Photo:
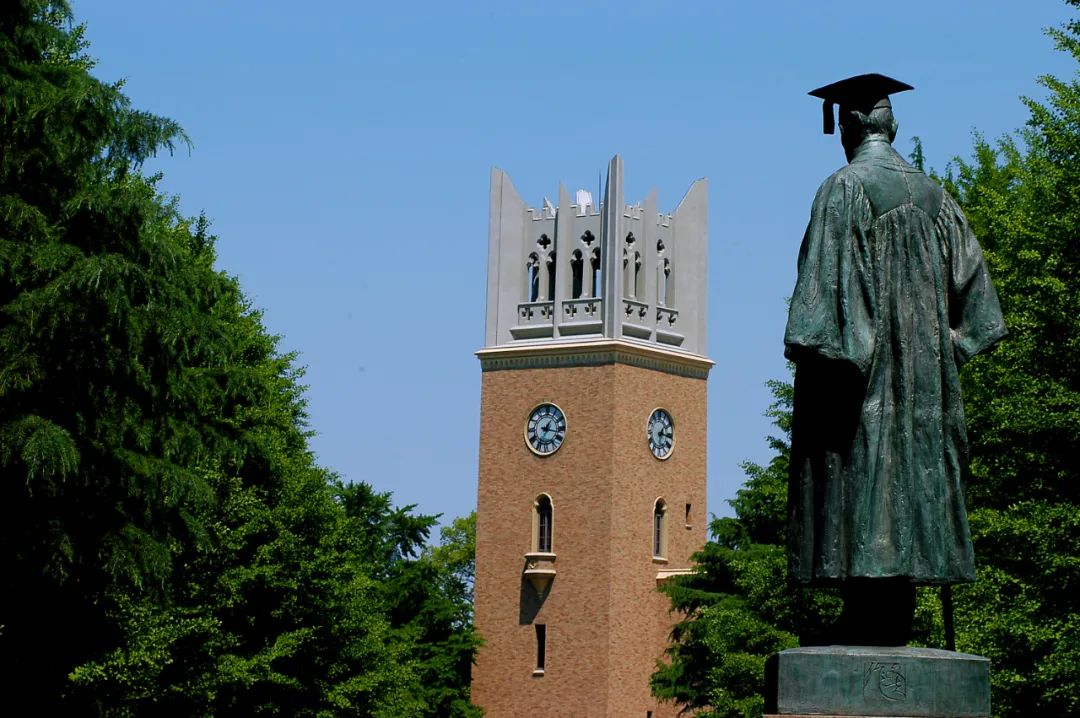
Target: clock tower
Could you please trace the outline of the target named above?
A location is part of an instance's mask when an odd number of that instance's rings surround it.
[[[560,186],[557,206],[546,199],[538,210],[526,206],[503,171],[492,169],[485,348],[478,350],[482,371],[475,598],[475,625],[484,642],[473,671],[472,697],[489,718],[528,716],[595,716],[657,718],[676,715],[678,706],[660,704],[650,695],[649,678],[662,654],[673,622],[667,598],[655,589],[668,578],[691,569],[690,556],[704,544],[706,528],[706,377],[712,364],[705,353],[706,227],[706,181],[696,181],[673,213],[659,212],[655,190],[642,204],[624,204],[622,159],[612,158],[603,199],[597,206],[585,190],[573,198]]]

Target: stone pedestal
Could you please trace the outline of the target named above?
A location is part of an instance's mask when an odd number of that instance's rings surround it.
[[[768,663],[766,675],[765,715],[786,718],[814,717],[875,718],[987,718],[990,714],[989,660],[979,656],[936,649],[901,647],[824,646],[789,649],[773,656]]]

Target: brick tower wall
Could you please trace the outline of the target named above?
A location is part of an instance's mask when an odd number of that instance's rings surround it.
[[[672,621],[666,597],[656,591],[658,571],[689,567],[689,558],[705,541],[705,380],[617,363],[596,366],[571,366],[485,371],[482,382],[476,580],[476,627],[485,641],[473,673],[473,699],[489,716],[645,716],[650,709],[656,718],[676,715],[675,706],[659,705],[649,694],[648,679],[663,651]],[[542,492],[552,496],[555,579],[542,602],[522,575],[526,554],[531,548],[533,502]],[[564,410],[567,421],[566,443],[553,455],[539,458],[526,448],[522,431],[527,414],[540,402],[552,402]],[[646,424],[650,412],[662,406],[674,417],[676,436],[674,453],[667,461],[657,461],[647,449]],[[667,562],[656,562],[652,555],[652,511],[657,496],[667,501]],[[548,626],[545,674],[535,676],[536,622]],[[685,528],[685,504],[691,504],[690,529]]]

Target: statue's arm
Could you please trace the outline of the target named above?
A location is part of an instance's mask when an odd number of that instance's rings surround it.
[[[785,355],[798,364],[816,358],[848,362],[865,375],[868,370],[873,352],[872,316],[873,288],[868,252],[869,243],[864,234],[871,225],[871,210],[860,181],[852,172],[842,170],[824,182],[817,194],[800,250],[796,285],[792,295],[785,337]]]
[[[950,285],[948,289],[949,317],[957,363],[961,365],[972,357],[991,348],[1007,335],[1007,331],[996,291],[992,283],[988,268],[980,247],[960,207],[952,197],[946,194],[938,217],[937,228],[949,249],[949,271]]]

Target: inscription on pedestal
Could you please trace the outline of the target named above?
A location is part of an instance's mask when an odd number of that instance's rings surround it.
[[[901,663],[872,661],[867,663],[864,671],[863,690],[864,698],[880,697],[890,701],[903,701],[907,698],[906,691],[907,683]]]
[[[989,661],[983,657],[935,649],[900,647],[825,646],[790,649],[774,656],[767,669],[766,713],[788,716],[807,715],[840,716],[907,716],[913,718],[986,718],[989,714]]]

